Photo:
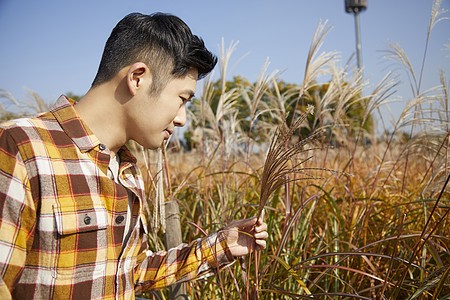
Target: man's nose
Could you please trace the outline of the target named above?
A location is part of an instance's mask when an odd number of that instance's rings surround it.
[[[182,127],[185,125],[186,121],[186,106],[184,105],[182,106],[181,106],[173,122],[174,122],[174,125],[178,127]]]

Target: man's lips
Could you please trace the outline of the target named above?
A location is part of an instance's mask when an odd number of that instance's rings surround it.
[[[166,134],[166,139],[168,139],[173,132],[173,131],[169,129],[165,129],[164,131]]]

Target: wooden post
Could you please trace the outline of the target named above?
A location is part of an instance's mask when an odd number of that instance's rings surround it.
[[[173,248],[179,246],[183,242],[182,239],[180,219],[180,215],[178,203],[174,200],[170,201],[166,201],[165,204],[166,231],[164,238],[165,238],[165,243],[166,249]],[[174,284],[169,287],[170,291],[170,299],[181,300],[188,299],[186,286],[185,282],[180,284]]]

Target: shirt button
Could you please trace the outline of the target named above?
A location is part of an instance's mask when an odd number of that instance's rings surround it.
[[[84,219],[84,223],[87,225],[89,225],[91,221],[91,217],[87,215],[86,215]]]
[[[124,216],[118,216],[116,219],[116,223],[119,224],[121,224],[124,220]]]
[[[99,149],[102,151],[106,149],[106,146],[103,144],[99,144]]]

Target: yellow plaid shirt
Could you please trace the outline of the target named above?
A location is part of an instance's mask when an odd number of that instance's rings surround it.
[[[141,175],[135,160],[126,147],[120,148],[119,185],[106,175],[110,161],[110,152],[93,134],[75,111],[72,100],[62,95],[51,110],[36,117],[11,121],[0,125],[0,299],[134,299],[135,292],[162,287],[174,283],[193,279],[199,276],[213,273],[219,267],[234,260],[220,232],[167,251],[155,253],[147,249],[146,236],[147,221],[143,213],[144,187]],[[133,199],[130,237],[123,244],[123,239],[129,194]]]

